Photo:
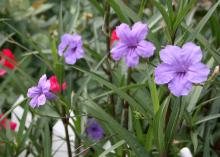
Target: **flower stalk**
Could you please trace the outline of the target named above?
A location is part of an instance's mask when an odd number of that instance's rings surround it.
[[[66,141],[68,153],[68,157],[72,157],[71,144],[69,136],[68,126],[69,122],[69,118],[64,118],[63,121],[65,132],[66,137]]]

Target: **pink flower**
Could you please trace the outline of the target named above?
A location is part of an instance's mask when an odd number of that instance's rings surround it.
[[[50,90],[55,93],[60,92],[61,88],[60,90],[60,85],[56,76],[54,75],[49,78],[51,86],[50,85]],[[65,81],[62,85],[62,90],[65,90],[67,87],[67,85]]]
[[[119,37],[118,37],[115,29],[114,29],[111,34],[111,40],[110,45],[113,46],[114,42],[119,40]]]
[[[7,118],[4,118],[0,123],[0,131],[2,127],[6,129],[7,127],[7,122],[10,126],[10,129],[13,131],[15,131],[17,124],[14,122],[9,121]],[[3,118],[1,117],[5,114],[0,114],[0,118]]]
[[[10,49],[3,49],[1,54],[0,57],[0,64],[5,67],[6,67],[11,70],[15,69],[14,68],[15,62],[16,64],[14,57],[14,56]],[[2,76],[6,74],[7,73],[6,70],[2,69],[0,69],[0,76]]]

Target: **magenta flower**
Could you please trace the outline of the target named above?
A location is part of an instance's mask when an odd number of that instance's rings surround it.
[[[44,74],[40,79],[37,86],[32,87],[28,89],[28,91],[27,96],[32,99],[31,100],[29,103],[29,105],[33,108],[38,107],[45,104],[47,99],[50,100],[56,98],[56,96],[49,91],[50,89],[50,80],[47,80],[47,76]]]
[[[122,23],[122,24],[116,27],[116,32],[119,39],[119,41],[116,46],[111,49],[111,53],[112,57],[115,61],[119,61],[121,58],[125,58],[125,61],[128,67],[134,67],[138,65],[139,61],[139,57],[147,58],[148,57],[152,56],[154,53],[155,47],[151,42],[144,40],[146,36],[148,33],[148,29],[147,25],[140,22],[138,22],[134,24],[130,30],[130,27],[126,24]]]
[[[84,55],[83,44],[81,36],[77,34],[72,35],[70,34],[64,34],[61,38],[61,42],[58,47],[58,53],[60,56],[64,56],[65,62],[68,64],[75,64],[77,60],[83,58]]]
[[[89,118],[87,121],[87,123],[86,132],[90,139],[91,138],[93,140],[98,140],[102,139],[104,135],[104,131],[103,129],[97,121],[93,118]]]
[[[208,67],[205,64],[201,63],[202,56],[202,52],[199,46],[198,46],[193,43],[189,42],[184,44],[182,48],[181,48],[177,46],[169,45],[160,51],[160,57],[163,62],[162,64],[158,65],[156,69],[155,70],[155,82],[158,84],[168,84],[168,88],[170,89],[171,93],[175,95],[176,96],[183,96],[188,95],[192,87],[193,82],[194,83],[201,83],[207,80],[208,75],[210,71]]]

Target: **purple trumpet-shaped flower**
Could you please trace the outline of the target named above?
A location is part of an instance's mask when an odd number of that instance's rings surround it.
[[[152,56],[154,53],[155,47],[151,42],[144,40],[146,36],[148,33],[148,29],[147,25],[140,22],[136,22],[131,29],[127,24],[123,23],[116,27],[116,32],[119,39],[119,41],[116,46],[111,49],[111,54],[112,58],[116,61],[118,61],[122,58],[125,58],[125,61],[128,67],[134,67],[138,65],[140,56],[141,57],[146,58]]]
[[[158,84],[168,84],[168,88],[170,89],[171,93],[175,95],[176,96],[184,96],[188,95],[192,87],[193,82],[194,83],[201,83],[207,80],[208,75],[210,71],[208,67],[205,64],[201,63],[202,56],[202,52],[199,46],[198,46],[193,43],[189,42],[184,44],[182,48],[181,48],[177,46],[169,45],[160,51],[160,57],[163,62],[159,65],[157,67],[155,70],[155,82]]]
[[[49,91],[50,89],[50,80],[47,80],[47,76],[44,74],[40,79],[37,86],[32,87],[28,89],[28,91],[27,96],[32,99],[31,100],[29,103],[29,105],[33,108],[38,107],[45,104],[47,99],[49,99],[47,100],[53,99],[57,97]]]
[[[64,56],[65,62],[68,64],[75,64],[77,60],[83,58],[84,54],[82,38],[80,35],[76,34],[73,35],[69,34],[64,34],[61,38],[61,42],[58,47],[58,53],[60,56]]]
[[[97,121],[93,118],[89,118],[87,121],[86,132],[90,139],[91,137],[91,139],[96,141],[102,139],[104,135],[104,131],[103,129]]]

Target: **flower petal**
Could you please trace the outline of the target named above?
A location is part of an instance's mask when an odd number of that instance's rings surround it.
[[[10,122],[10,129],[13,131],[15,131],[17,124],[14,122]]]
[[[144,40],[143,39],[140,43],[139,41],[138,47],[137,45],[136,51],[139,56],[144,57],[144,58],[149,57],[153,55],[156,48],[155,47],[152,43]]]
[[[58,47],[58,54],[61,56],[63,56],[63,54],[65,50],[73,39],[73,36],[70,34],[64,34],[61,38],[61,42]]]
[[[188,76],[188,80],[192,82],[193,83],[201,83],[207,80],[208,75],[210,71],[208,67],[204,64],[200,63],[196,63],[196,64],[190,66],[188,70],[189,70],[187,74]]]
[[[181,53],[181,48],[177,46],[169,45],[168,44],[165,48],[160,51],[160,57],[163,62],[171,65],[174,64],[178,64],[181,60],[181,55],[178,53]]]
[[[182,53],[184,53],[184,62],[186,62],[190,64],[194,64],[200,62],[202,58],[202,51],[200,47],[195,44],[191,42],[187,42],[189,43],[185,43],[182,48]]]
[[[46,99],[50,100],[55,99],[58,97],[54,94],[50,92],[46,92],[48,93],[45,93]]]
[[[44,86],[44,83],[45,85],[47,81],[47,77],[45,73],[44,75],[42,75],[38,82],[38,87],[40,87]]]
[[[75,52],[76,59],[80,59],[84,57],[84,52],[82,48],[83,47],[77,47],[76,51]]]
[[[27,96],[31,98],[35,97],[39,95],[41,91],[38,87],[32,87],[28,89]]]
[[[50,82],[50,90],[55,93],[60,91],[60,86],[56,76],[54,75],[49,78]]]
[[[184,96],[188,95],[190,91],[192,88],[192,83],[187,80],[187,76],[185,74],[184,76],[177,74],[173,80],[168,83],[168,87],[173,95],[178,96]]]
[[[34,96],[36,97],[33,97],[29,103],[29,105],[33,108],[37,107],[38,101],[38,96]]]
[[[46,96],[43,94],[42,94],[38,97],[37,102],[38,107],[45,104],[46,102]]]
[[[139,56],[134,52],[136,51],[131,50],[130,51],[126,56],[125,61],[128,67],[134,67],[138,65],[139,61]]]
[[[71,64],[72,65],[76,63],[76,57],[72,51],[70,50],[68,50],[64,55],[65,61],[67,64]]]
[[[127,24],[123,23],[121,24],[120,25],[116,27],[116,32],[119,38],[119,40],[125,43],[130,43],[132,41],[130,37],[131,30],[129,26]]]
[[[155,82],[158,84],[165,84],[171,81],[175,76],[175,71],[173,70],[173,66],[170,65],[165,63],[161,63],[163,64],[158,65],[156,69],[155,70]]]
[[[0,69],[0,76],[4,76],[7,72],[6,70],[2,69]]]
[[[82,46],[83,45],[82,41],[82,37],[80,35],[76,34],[75,33],[72,37],[73,41],[74,42],[78,45],[76,46]]]
[[[118,61],[124,56],[127,51],[127,47],[124,43],[120,42],[118,42],[116,46],[111,49],[111,54],[112,58],[116,61]]]
[[[50,89],[50,84],[51,86],[50,81],[51,80],[47,80],[45,84],[41,86],[43,93],[45,93],[49,91]]]
[[[133,38],[137,40],[137,42],[145,39],[145,38],[148,33],[148,29],[147,25],[142,23],[143,22],[136,22],[132,27],[131,33]]]

